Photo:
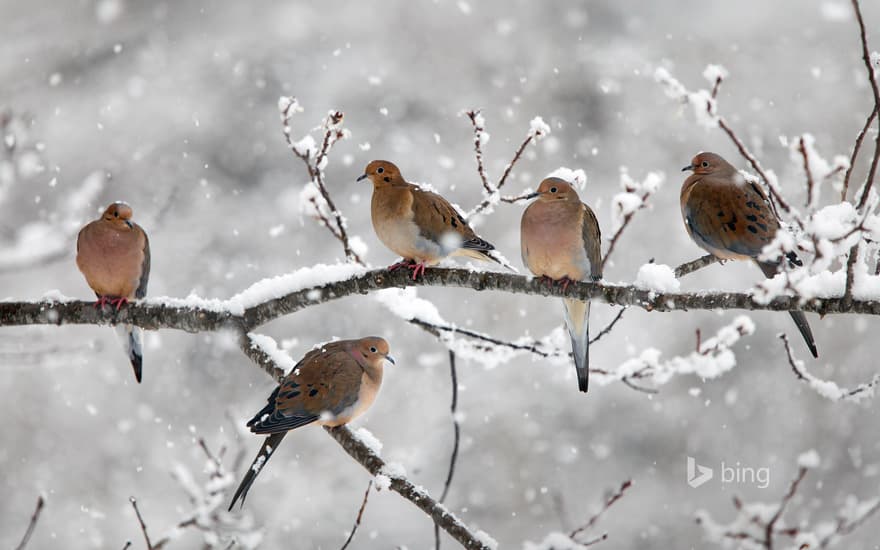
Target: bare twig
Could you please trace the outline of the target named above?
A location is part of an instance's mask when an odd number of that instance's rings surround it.
[[[153,550],[154,548],[147,532],[147,528],[139,510],[137,504],[136,498],[133,495],[130,500],[135,512],[141,529],[147,546],[147,550]]]
[[[488,176],[483,163],[482,142],[482,137],[485,130],[482,124],[482,118],[480,115],[480,109],[465,111],[472,124],[474,131],[474,147],[478,173],[480,177],[484,189],[487,195],[491,195],[495,191],[492,187],[488,180]]]
[[[865,25],[858,0],[851,0],[859,27],[862,52],[862,58],[866,68],[871,89],[873,93],[874,107],[875,111],[880,110],[880,90],[873,65],[871,61],[870,53],[867,41]],[[875,144],[874,153],[868,173],[857,208],[861,210],[866,205],[874,180],[880,158],[880,121],[878,121],[878,133],[875,137]]]
[[[782,515],[786,507],[796,493],[797,489],[807,472],[807,468],[801,465],[797,475],[790,485],[788,490],[779,505],[775,513],[767,523],[764,531],[765,545],[768,550],[773,548],[773,536],[775,525]]]
[[[588,341],[591,345],[595,343],[610,332],[616,324],[622,317],[623,313],[626,311],[627,307],[622,307],[618,312],[614,318],[600,331],[592,338]]]
[[[808,153],[803,135],[798,140],[798,150],[801,154],[803,162],[803,167],[806,175],[807,191],[805,202],[805,207],[811,207],[815,203],[814,188],[815,185],[814,180],[810,166]]]
[[[370,479],[366,490],[354,524],[347,539],[340,550],[345,550],[349,545],[353,539],[357,530],[360,525],[362,518],[368,499],[371,490],[373,485],[373,480]]]
[[[127,540],[122,550],[127,550],[132,546],[132,542],[129,540],[128,542]]]
[[[866,134],[878,113],[878,108],[875,106],[873,110],[867,118],[863,127],[857,135],[853,149],[849,161],[849,165],[845,173],[842,190],[841,191],[841,201],[845,201],[849,186],[851,175],[855,166],[856,160]]]
[[[34,531],[44,505],[44,500],[41,494],[38,498],[35,509],[31,517],[27,528],[22,539],[16,548],[16,550],[24,550]]]
[[[533,193],[529,192],[527,193],[523,193],[519,195],[515,196],[502,196],[500,200],[507,203],[514,203],[532,198]]]
[[[604,272],[605,265],[613,252],[618,241],[621,235],[626,228],[637,211],[647,207],[647,199],[653,194],[649,191],[640,196],[641,202],[639,206],[636,210],[625,215],[620,226],[611,237],[608,248],[602,259],[600,273]]]
[[[440,504],[444,503],[450,489],[454,473],[459,450],[460,438],[460,426],[457,415],[457,405],[458,387],[455,356],[454,352],[450,349],[449,354],[450,371],[452,392],[450,411],[453,425],[454,439],[453,449],[450,457],[450,461],[447,475],[441,495],[438,501]],[[440,546],[439,525],[435,523],[434,533],[435,537],[435,548],[439,550]]]
[[[711,93],[711,97],[714,101],[715,100],[720,89],[720,86],[724,78],[720,75],[718,75],[713,86]]]
[[[569,538],[573,539],[578,535],[593,527],[598,521],[601,516],[612,506],[623,497],[625,492],[632,486],[632,480],[628,479],[622,483],[618,490],[613,493],[604,503],[602,508],[599,511],[589,518],[587,522],[581,526],[575,529],[569,534]]]
[[[712,254],[707,254],[697,259],[680,265],[673,271],[676,278],[680,278],[691,273],[720,261],[720,259]]]

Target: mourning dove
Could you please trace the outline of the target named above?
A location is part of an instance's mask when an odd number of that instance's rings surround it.
[[[534,275],[553,281],[561,282],[565,289],[571,281],[585,281],[588,276],[593,280],[601,279],[602,259],[600,245],[600,229],[595,215],[589,207],[580,201],[577,193],[569,183],[559,178],[551,177],[542,181],[536,193],[529,196],[538,198],[524,210],[521,222],[521,250],[523,262]],[[589,367],[589,319],[590,301],[564,298],[565,322],[570,336],[580,392],[588,391]]]
[[[392,251],[402,256],[403,260],[389,267],[390,271],[404,266],[413,270],[413,281],[430,265],[436,264],[448,256],[465,256],[486,261],[492,261],[505,265],[503,261],[494,255],[494,246],[476,235],[463,216],[445,199],[439,195],[409,183],[402,177],[397,166],[388,161],[374,160],[367,165],[364,174],[357,178],[358,182],[368,177],[373,185],[371,208],[372,224],[379,239]]]
[[[722,260],[754,260],[768,278],[774,277],[782,262],[781,258],[771,261],[759,261],[758,257],[766,245],[773,241],[780,224],[763,190],[757,183],[747,181],[734,167],[717,154],[705,152],[696,155],[682,171],[694,171],[683,183],[680,197],[682,214],[687,231],[697,245]],[[803,312],[793,310],[790,314],[814,357],[818,357],[818,351],[809,325]],[[785,255],[789,265],[803,265],[795,253],[791,252]]]
[[[132,208],[124,202],[115,202],[106,208],[100,218],[87,224],[78,234],[76,263],[91,288],[99,298],[95,307],[102,307],[109,303],[119,309],[130,300],[143,298],[146,294],[150,269],[150,252],[148,236],[139,225],[131,221]],[[134,371],[137,382],[142,382],[142,329],[129,325],[119,325],[117,329],[123,341]]]
[[[330,427],[346,424],[364,412],[373,403],[382,381],[384,360],[395,362],[389,354],[389,345],[384,339],[377,337],[367,337],[355,340],[343,340],[325,344],[307,353],[283,379],[268,399],[268,404],[247,423],[252,433],[269,434],[236,491],[228,509],[231,510],[240,496],[242,505],[249,489],[267,461],[274,452],[288,431],[313,423]]]

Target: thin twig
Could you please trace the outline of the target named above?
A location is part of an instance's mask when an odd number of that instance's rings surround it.
[[[366,490],[354,524],[347,539],[340,550],[345,550],[349,545],[353,539],[357,530],[361,523],[363,514],[368,500],[369,495],[373,485],[373,479],[370,479]]]
[[[841,195],[841,201],[845,201],[849,186],[851,175],[855,166],[856,160],[864,139],[864,138],[878,113],[878,108],[875,106],[873,110],[867,118],[864,125],[857,135],[851,156],[850,155],[849,165],[845,173]]]
[[[722,76],[718,75],[720,76],[717,76],[711,92],[711,97],[714,101],[715,100],[720,89],[720,86],[723,80]]]
[[[472,124],[474,131],[474,147],[478,173],[480,177],[484,189],[487,195],[491,195],[494,191],[488,180],[488,176],[485,170],[483,159],[483,155],[481,147],[482,143],[482,135],[485,130],[483,126],[477,121],[480,114],[480,110],[475,110],[465,111]]]
[[[851,0],[859,27],[862,52],[862,58],[868,74],[868,79],[873,93],[874,105],[875,111],[880,109],[880,90],[873,65],[871,61],[870,53],[867,41],[865,25],[858,0]],[[857,207],[860,210],[865,207],[872,187],[880,158],[880,120],[878,120],[878,132],[875,138],[875,146],[874,153],[867,177]]]
[[[144,537],[147,546],[147,550],[153,550],[154,548],[150,540],[145,523],[137,506],[136,498],[133,496],[129,498],[134,509]]]
[[[611,331],[616,324],[622,317],[623,313],[626,311],[627,307],[622,307],[618,312],[611,322],[592,338],[588,341],[590,345],[594,344],[604,336],[611,332]]]
[[[623,497],[625,492],[632,486],[632,480],[628,479],[621,484],[620,488],[616,491],[604,502],[603,506],[599,511],[589,518],[587,522],[581,526],[575,529],[569,534],[569,538],[573,539],[578,535],[592,528],[598,521],[603,514],[612,506]]]
[[[697,259],[679,265],[674,271],[675,278],[680,278],[703,268],[721,261],[720,259],[712,254],[707,254]]]
[[[22,539],[16,549],[17,550],[24,550],[34,531],[44,505],[44,500],[41,494],[38,498],[35,509],[31,517],[27,528]]]
[[[500,200],[506,203],[514,203],[532,198],[534,194],[533,192],[525,192],[520,195],[516,196],[502,196]]]
[[[449,349],[449,360],[452,391],[450,411],[453,424],[454,438],[454,442],[447,475],[441,495],[437,502],[444,503],[450,489],[456,465],[459,450],[460,438],[460,426],[457,415],[457,407],[458,387],[455,356],[455,352]],[[434,529],[435,541],[435,549],[439,550],[440,546],[439,525],[435,523]]]
[[[796,477],[792,482],[788,490],[779,505],[776,511],[766,525],[764,532],[765,541],[765,545],[768,550],[772,549],[774,528],[776,523],[781,517],[786,507],[795,494],[799,485],[807,473],[807,468],[801,466]]]
[[[646,201],[651,196],[651,192],[649,191],[640,196],[641,202],[638,208],[634,211],[630,212],[624,216],[623,222],[611,238],[608,249],[604,255],[601,262],[600,273],[604,272],[605,265],[613,252],[620,237],[623,232],[629,224],[636,212],[646,207],[647,205]]]
[[[803,165],[806,177],[807,189],[807,194],[805,202],[805,206],[809,208],[815,203],[814,190],[814,179],[810,167],[808,153],[803,135],[799,139],[798,151],[802,154]]]
[[[127,550],[132,546],[132,542],[129,540],[128,542],[127,540],[122,550]]]

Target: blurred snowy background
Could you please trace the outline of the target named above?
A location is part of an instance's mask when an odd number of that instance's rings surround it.
[[[583,168],[589,179],[580,197],[594,207],[606,236],[610,235],[610,205],[623,169],[639,181],[650,171],[664,171],[667,181],[626,232],[605,275],[609,281],[630,281],[649,258],[674,266],[703,254],[685,234],[678,207],[679,171],[698,150],[713,150],[746,167],[725,135],[696,125],[691,109],[674,104],[652,77],[663,66],[690,88],[708,87],[701,74],[708,63],[721,63],[731,72],[719,95],[720,110],[799,204],[803,200],[803,174],[779,138],[812,131],[825,158],[848,153],[871,105],[854,18],[848,1],[636,2],[407,2],[278,2],[0,1],[0,102],[7,136],[0,179],[0,298],[37,299],[50,289],[89,300],[92,295],[74,264],[75,231],[113,200],[126,199],[151,237],[153,260],[149,295],[228,297],[262,278],[341,258],[342,249],[326,230],[300,213],[305,168],[285,147],[276,106],[280,95],[295,95],[307,110],[294,119],[294,136],[315,127],[330,108],[342,110],[353,137],[335,146],[327,173],[328,184],[353,233],[365,239],[370,264],[385,265],[396,259],[374,238],[369,219],[369,187],[354,180],[374,157],[395,161],[410,181],[429,182],[466,209],[482,198],[472,152],[472,129],[462,109],[482,108],[491,138],[484,149],[490,176],[497,178],[536,115],[553,129],[518,165],[505,191],[518,193],[558,167]],[[789,522],[831,520],[852,494],[864,500],[880,492],[880,446],[877,399],[857,404],[828,402],[795,379],[776,334],[787,331],[800,358],[809,358],[787,315],[753,313],[757,332],[736,344],[737,368],[715,380],[679,377],[652,397],[617,383],[577,393],[573,368],[524,356],[492,369],[461,359],[459,368],[463,444],[448,505],[468,523],[492,534],[506,549],[579,524],[597,510],[605,492],[631,476],[635,485],[598,525],[611,536],[598,548],[702,548],[706,542],[693,514],[703,508],[719,521],[733,519],[732,496],[777,503],[797,469],[797,455],[814,448],[821,458],[787,515]],[[274,383],[244,357],[227,334],[147,333],[144,383],[138,387],[111,328],[67,326],[1,329],[0,547],[18,543],[39,492],[48,502],[29,548],[121,548],[126,540],[144,544],[128,496],[135,495],[155,540],[186,515],[190,502],[170,472],[180,464],[204,481],[206,459],[195,438],[253,457],[261,441],[234,428],[262,406]],[[412,480],[439,494],[452,444],[447,353],[431,336],[389,314],[377,301],[359,295],[297,313],[261,328],[298,358],[317,341],[377,334],[387,337],[397,360],[374,407],[359,421],[384,443],[384,457],[404,464]],[[264,547],[339,548],[352,524],[369,476],[318,428],[292,433],[255,485],[244,508],[263,529]],[[561,305],[552,299],[434,288],[420,290],[450,321],[504,338],[547,335],[561,324]],[[667,358],[692,352],[697,328],[712,335],[740,312],[649,313],[634,309],[590,352],[594,366],[611,369],[653,345]],[[877,370],[877,318],[810,316],[822,358],[805,363],[812,373],[850,386],[870,378]],[[387,490],[371,496],[354,548],[433,547],[432,524],[412,504]],[[686,456],[708,466],[769,467],[769,484],[710,482],[694,490],[685,481]],[[479,232],[518,265],[520,205],[503,205],[479,223]],[[682,279],[682,290],[751,288],[761,275],[751,264],[714,266]],[[849,549],[877,548],[877,517],[843,543]],[[863,2],[872,48],[880,48],[880,3]],[[602,328],[617,310],[602,304],[593,306],[593,327]],[[201,535],[189,529],[168,547],[198,548]]]

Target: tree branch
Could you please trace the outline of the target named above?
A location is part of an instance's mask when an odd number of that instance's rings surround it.
[[[95,309],[92,301],[57,301],[46,299],[36,302],[0,302],[0,326],[86,324],[100,325],[133,324],[148,330],[175,329],[190,332],[212,331],[229,328],[247,331],[278,318],[313,306],[356,294],[365,294],[383,289],[428,286],[468,288],[478,291],[499,291],[517,294],[588,299],[621,306],[635,306],[652,311],[740,309],[758,311],[803,311],[821,314],[859,314],[880,315],[880,300],[853,300],[847,305],[842,297],[804,299],[794,296],[778,296],[766,302],[758,299],[747,292],[727,292],[663,293],[627,285],[599,282],[573,282],[566,288],[543,285],[539,279],[509,273],[472,271],[459,268],[432,268],[416,281],[412,281],[408,272],[379,269],[357,274],[347,279],[294,289],[279,297],[254,304],[237,313],[229,302],[219,302],[211,306],[196,305],[182,306],[179,299],[156,299],[130,304],[118,311],[109,308]],[[201,302],[194,298],[193,305]]]
[[[460,437],[460,426],[457,415],[458,386],[455,357],[455,353],[449,349],[449,357],[452,392],[450,411],[453,424],[454,442],[447,475],[441,495],[438,502],[444,503],[449,491],[454,474],[459,449]],[[435,549],[440,550],[439,525],[435,522],[434,536],[435,534]]]
[[[869,49],[867,41],[865,25],[858,0],[851,0],[859,27],[862,50],[862,56],[868,75],[869,83],[873,92],[874,108],[875,112],[880,109],[880,88],[878,84],[874,68],[871,62]],[[875,176],[880,158],[880,121],[878,121],[878,133],[875,139],[875,146],[874,153],[867,177],[857,207],[860,211],[866,205]]]
[[[16,550],[24,550],[32,535],[40,516],[42,510],[44,506],[44,500],[41,494],[38,498],[35,509],[30,519],[28,526],[22,539],[16,548]]]
[[[373,480],[371,479],[368,483],[365,493],[354,524],[350,533],[347,539],[340,550],[345,550],[349,545],[353,539],[357,530],[361,523],[363,514],[368,500],[369,495],[373,485]]]
[[[435,500],[423,489],[414,485],[406,478],[396,473],[393,468],[388,468],[386,462],[358,438],[345,426],[340,426],[333,428],[324,428],[343,448],[346,452],[374,476],[381,474],[390,478],[390,488],[411,502],[427,514],[442,528],[465,548],[469,550],[490,550],[488,546],[462,522],[442,505]]]

